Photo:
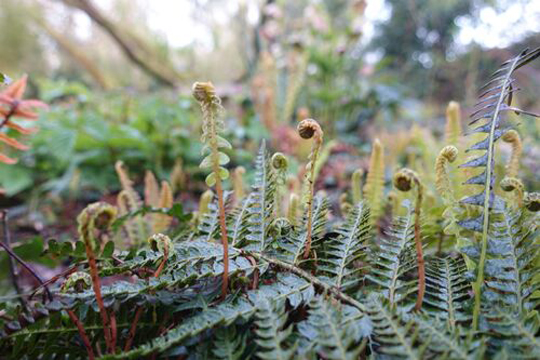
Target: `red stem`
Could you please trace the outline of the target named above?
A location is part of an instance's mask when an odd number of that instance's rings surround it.
[[[223,193],[221,181],[217,172],[216,173],[216,191],[218,199],[221,238],[223,247],[223,264],[224,268],[223,271],[222,292],[221,296],[223,300],[226,296],[228,291],[228,276],[229,268],[228,239],[226,226],[225,219],[225,213],[223,197]]]
[[[81,322],[74,312],[73,311],[68,309],[67,311],[68,315],[77,328],[88,354],[88,358],[89,360],[93,360],[96,358],[95,357],[91,344],[83,326]]]

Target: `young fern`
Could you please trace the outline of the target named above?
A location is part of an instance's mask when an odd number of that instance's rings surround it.
[[[322,145],[323,141],[323,132],[319,124],[314,119],[304,119],[298,125],[297,130],[300,136],[305,139],[309,139],[313,138],[313,142],[311,152],[309,156],[309,161],[306,167],[307,174],[306,175],[306,192],[303,199],[306,201],[307,217],[307,227],[306,242],[304,254],[304,258],[306,259],[310,256],[311,248],[312,226],[312,215],[315,176],[315,168]]]
[[[203,115],[203,120],[201,141],[204,145],[202,152],[203,154],[208,153],[201,163],[199,167],[211,169],[211,173],[206,177],[206,182],[208,186],[215,186],[218,200],[221,237],[223,248],[224,260],[223,265],[224,267],[222,289],[222,298],[226,296],[228,288],[228,269],[229,265],[228,256],[228,239],[225,218],[225,208],[222,181],[227,179],[229,175],[228,171],[222,167],[229,162],[229,157],[218,149],[222,148],[231,149],[232,147],[228,141],[218,135],[224,129],[224,122],[220,119],[221,105],[221,100],[216,94],[213,84],[209,82],[196,82],[193,86],[192,90],[194,98],[199,102]]]
[[[354,206],[356,206],[362,199],[362,178],[365,172],[361,169],[357,169],[353,172],[351,180],[352,196]]]
[[[484,277],[491,215],[504,210],[505,205],[503,200],[495,195],[494,190],[495,177],[494,168],[495,144],[497,140],[503,136],[505,132],[501,123],[503,113],[510,111],[536,116],[538,115],[518,109],[512,106],[513,93],[516,91],[513,87],[514,80],[512,76],[514,71],[540,57],[540,47],[532,51],[525,50],[515,57],[503,63],[499,69],[492,75],[491,79],[481,90],[480,101],[475,105],[479,107],[471,116],[470,127],[482,120],[482,124],[472,129],[472,133],[483,133],[488,134],[485,138],[470,147],[467,151],[482,151],[484,154],[460,166],[466,168],[484,168],[482,173],[467,180],[465,184],[480,185],[483,189],[479,194],[460,200],[465,203],[481,207],[481,213],[478,217],[461,221],[460,225],[467,229],[481,233],[481,249],[477,267],[476,281],[474,286],[475,298],[472,327],[476,330],[478,326],[482,300],[482,291],[484,284]]]
[[[379,139],[375,139],[372,150],[366,182],[363,189],[364,197],[367,200],[371,210],[371,215],[373,220],[376,221],[381,214],[383,209],[384,183],[384,151],[383,146]]]
[[[418,271],[418,297],[415,306],[415,310],[418,311],[421,309],[425,292],[425,266],[423,254],[423,248],[420,231],[420,223],[421,209],[423,197],[423,186],[419,179],[417,174],[413,171],[408,169],[402,169],[394,175],[393,183],[396,188],[401,191],[406,192],[410,191],[415,185],[417,192],[416,191],[415,211],[414,234],[416,250]]]
[[[521,155],[523,150],[522,142],[518,132],[512,129],[508,131],[501,137],[503,141],[511,144],[512,150],[511,156],[506,166],[506,171],[505,176],[514,178],[518,176],[519,167]]]
[[[446,111],[445,141],[447,145],[454,145],[458,144],[460,137],[462,133],[461,118],[461,111],[459,103],[454,101],[450,101],[448,105]]]

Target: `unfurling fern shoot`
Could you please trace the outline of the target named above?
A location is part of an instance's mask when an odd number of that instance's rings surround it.
[[[524,197],[523,203],[525,208],[530,211],[533,212],[538,212],[540,209],[540,193],[536,192],[532,192],[534,193],[527,193]]]
[[[108,230],[108,229],[116,217],[117,213],[116,208],[106,203],[99,202],[92,204],[85,208],[77,218],[79,226],[78,230],[80,236],[84,243],[94,291],[102,321],[104,334],[107,346],[110,352],[114,352],[113,338],[117,335],[112,333],[112,329],[109,325],[110,323],[109,316],[105,308],[102,298],[100,280],[96,260],[95,251],[100,249],[100,234]]]
[[[364,174],[364,172],[362,169],[358,169],[353,172],[351,180],[352,196],[353,200],[353,204],[354,206],[358,204],[362,199],[362,191],[361,187],[362,183],[362,178]]]
[[[451,101],[448,105],[446,111],[445,139],[447,144],[457,144],[462,132],[461,119],[461,112],[459,102]]]
[[[201,141],[204,145],[202,153],[207,155],[200,164],[201,168],[211,168],[211,172],[206,179],[207,186],[215,186],[218,199],[221,237],[223,248],[223,272],[222,297],[226,297],[228,286],[228,270],[229,266],[228,251],[228,240],[225,219],[225,211],[222,181],[227,179],[229,175],[228,171],[222,167],[229,162],[229,157],[219,150],[222,148],[232,149],[231,144],[226,140],[218,135],[224,128],[224,124],[219,115],[222,109],[220,98],[216,95],[214,87],[211,82],[196,82],[192,89],[194,98],[199,102],[203,115],[203,120]]]
[[[298,125],[297,130],[300,136],[304,139],[309,139],[313,138],[313,143],[308,163],[306,166],[306,171],[307,187],[304,201],[306,201],[307,211],[307,227],[306,244],[304,254],[304,258],[308,258],[311,250],[312,223],[313,219],[312,218],[315,175],[315,167],[319,153],[321,149],[323,141],[323,132],[318,122],[312,119],[304,119]]]
[[[455,201],[452,186],[447,168],[447,163],[453,163],[457,159],[458,153],[458,149],[454,146],[450,145],[443,148],[440,152],[436,160],[435,170],[436,176],[435,184],[437,191],[443,199],[447,204],[451,203]]]
[[[503,141],[511,144],[512,150],[511,156],[506,166],[506,171],[505,175],[508,177],[517,177],[519,169],[520,158],[523,150],[522,142],[518,132],[512,129],[506,132],[502,137]]]
[[[522,182],[518,178],[512,177],[506,177],[501,180],[499,185],[503,191],[508,192],[512,192],[516,195],[517,201],[517,207],[521,207],[523,203],[524,190],[524,186]]]
[[[384,151],[383,146],[379,139],[375,139],[371,154],[369,167],[365,185],[364,186],[364,198],[367,200],[371,210],[372,219],[376,220],[382,213],[384,185]]]
[[[415,186],[417,190],[415,205],[415,216],[414,233],[417,256],[418,274],[418,295],[415,307],[416,312],[420,310],[422,306],[425,290],[425,268],[422,244],[420,234],[420,218],[423,195],[423,186],[419,179],[418,175],[412,170],[404,168],[399,171],[394,175],[393,182],[394,186],[399,190],[404,192],[408,192]]]

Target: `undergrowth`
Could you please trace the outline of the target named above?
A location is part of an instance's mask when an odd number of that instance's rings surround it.
[[[211,192],[204,193],[199,212],[191,216],[169,200],[169,185],[164,181],[160,192],[155,176],[148,174],[145,207],[120,163],[117,168],[124,190],[119,196],[119,209],[103,203],[92,204],[78,217],[80,240],[69,243],[50,242],[46,255],[69,259],[71,267],[60,276],[42,283],[33,294],[20,293],[0,299],[0,352],[5,358],[92,358],[113,359],[166,358],[197,359],[356,359],[360,358],[395,359],[536,359],[540,356],[539,275],[538,216],[539,194],[526,191],[518,177],[520,142],[504,122],[504,112],[526,113],[522,121],[530,121],[531,113],[512,107],[513,72],[540,56],[540,48],[506,61],[485,86],[470,127],[477,142],[466,151],[479,152],[479,156],[460,165],[467,171],[466,188],[458,184],[453,164],[459,157],[459,106],[451,104],[446,146],[432,165],[436,174],[434,185],[413,170],[403,169],[394,175],[394,185],[400,192],[384,197],[384,147],[375,140],[366,186],[361,186],[362,171],[354,173],[352,203],[343,203],[341,216],[332,213],[324,192],[315,193],[316,164],[323,141],[323,130],[315,120],[305,119],[299,124],[299,136],[313,139],[313,148],[306,165],[304,194],[284,194],[281,186],[288,170],[285,156],[273,156],[264,142],[260,145],[251,191],[244,191],[242,170],[234,173],[234,192],[223,191],[221,181],[227,178],[229,143],[218,135],[224,125],[219,119],[220,101],[210,83],[196,83],[194,93],[204,113],[203,138],[207,155],[200,166],[211,169],[206,183],[216,187],[217,197]],[[512,143],[514,149],[504,182],[495,180],[496,146],[499,139]],[[443,204],[443,211],[435,217],[429,208],[434,200]],[[435,187],[441,199],[426,197],[430,187]],[[391,226],[383,221],[391,212]],[[291,197],[286,209],[281,202]]]

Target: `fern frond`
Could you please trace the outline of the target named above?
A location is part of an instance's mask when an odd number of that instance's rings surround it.
[[[310,340],[314,343],[316,352],[324,359],[333,359],[338,360],[357,359],[360,353],[364,350],[365,342],[360,344],[360,335],[357,331],[353,331],[353,325],[350,323],[344,323],[343,314],[338,306],[325,299],[320,295],[310,303],[310,314],[306,324],[315,330],[315,337]]]
[[[287,317],[285,310],[285,301],[271,303],[270,301],[263,301],[258,308],[256,315],[258,319],[256,323],[257,327],[256,333],[258,337],[256,341],[259,346],[264,350],[257,352],[257,356],[262,359],[271,360],[284,360],[293,359],[296,348],[296,344],[287,346],[288,341],[293,329],[291,324],[285,328]]]
[[[408,281],[404,280],[404,275],[416,268],[414,229],[414,212],[409,201],[405,201],[404,205],[407,209],[407,214],[403,217],[396,217],[386,237],[381,238],[378,248],[373,254],[370,263],[370,273],[366,275],[366,278],[380,287],[383,295],[388,298],[391,305],[402,301],[410,291],[414,291],[414,286]]]
[[[375,139],[371,154],[369,167],[365,185],[363,191],[365,200],[366,199],[371,210],[371,215],[373,219],[377,219],[382,213],[384,194],[384,177],[385,173],[384,156],[384,149],[382,144],[379,139]]]
[[[245,358],[244,354],[246,347],[246,334],[239,334],[233,324],[231,326],[218,329],[215,334],[215,338],[213,345],[212,353],[217,359],[232,360],[240,360]]]
[[[158,208],[162,208],[170,209],[173,205],[173,196],[171,187],[167,181],[162,181],[157,206]],[[152,230],[154,234],[165,231],[170,225],[172,221],[172,217],[168,215],[162,214],[153,214],[152,223]]]
[[[405,321],[403,315],[384,299],[374,294],[368,299],[367,312],[372,322],[373,330],[372,344],[375,348],[375,351],[380,354],[385,358],[394,359],[404,358],[411,359],[422,359],[427,345],[418,346],[419,334],[414,328],[413,320]]]
[[[505,210],[499,222],[492,224],[488,238],[488,245],[486,251],[485,274],[483,295],[485,310],[488,312],[492,310],[490,305],[495,303],[514,310],[510,313],[518,313],[531,311],[539,304],[539,300],[531,296],[540,285],[533,279],[537,271],[536,265],[540,255],[540,247],[536,242],[538,235],[538,225],[534,222],[530,223],[524,220],[524,214],[520,211]],[[472,246],[464,249],[466,254],[473,260],[478,261],[480,254],[480,248]]]
[[[278,243],[278,247],[283,253],[277,254],[290,264],[299,265],[304,262],[303,256],[308,239],[307,221],[307,209],[302,221],[302,225],[295,228],[292,234]],[[313,208],[312,213],[313,219],[311,223],[311,233],[314,238],[319,238],[325,230],[327,219],[329,204],[327,198],[320,196],[316,196],[313,200]]]
[[[348,215],[344,224],[336,231],[339,235],[335,238],[327,240],[323,247],[324,251],[318,253],[318,271],[321,271],[327,275],[334,286],[343,291],[347,291],[357,286],[363,280],[359,273],[363,268],[355,264],[359,261],[366,255],[367,245],[370,235],[371,226],[369,210],[365,202],[359,202]]]
[[[447,320],[451,328],[455,328],[458,323],[468,320],[470,317],[466,309],[467,303],[470,297],[469,293],[471,290],[469,281],[467,277],[467,266],[461,256],[456,259],[450,257],[442,258],[435,258],[428,260],[426,268],[426,296],[424,300],[427,312],[431,315]]]
[[[268,237],[268,228],[271,222],[271,219],[274,213],[276,183],[275,174],[272,170],[270,160],[266,148],[266,143],[263,141],[260,148],[258,156],[256,160],[256,169],[255,182],[252,187],[252,191],[247,200],[247,211],[249,215],[247,220],[248,224],[247,233],[244,240],[247,242],[246,249],[262,252],[266,250],[270,241]]]
[[[525,312],[511,314],[500,309],[496,309],[487,317],[486,330],[495,335],[490,338],[489,345],[491,352],[495,350],[500,350],[505,351],[508,355],[507,359],[536,359],[540,353],[540,338],[538,334],[540,330],[540,316],[536,310],[527,315]]]
[[[144,198],[146,206],[154,207],[158,207],[159,199],[159,185],[157,181],[155,176],[152,171],[147,170],[145,174],[144,183],[145,184],[144,189]]]
[[[466,360],[475,358],[479,359],[483,358],[482,350],[478,343],[470,340],[465,337],[465,331],[460,327],[453,327],[437,318],[433,318],[420,314],[413,317],[413,320],[418,329],[421,339],[429,339],[428,351],[430,354],[429,358],[454,359]]]
[[[475,304],[473,318],[473,328],[477,328],[481,305],[482,286],[484,282],[484,275],[488,241],[488,236],[491,213],[503,211],[505,205],[503,200],[495,195],[493,187],[494,183],[494,164],[495,143],[505,132],[501,127],[502,116],[505,112],[512,111],[534,115],[511,106],[514,90],[513,86],[514,80],[512,76],[514,71],[532,61],[540,56],[540,47],[531,52],[523,51],[517,56],[505,62],[492,76],[490,81],[483,87],[479,102],[477,103],[478,109],[471,115],[472,119],[469,125],[473,125],[482,120],[483,124],[472,129],[472,133],[486,133],[487,137],[472,146],[466,151],[482,151],[484,154],[460,166],[470,168],[484,168],[482,173],[469,179],[465,184],[480,185],[484,188],[476,195],[470,196],[460,201],[465,204],[471,204],[481,207],[482,211],[479,217],[462,221],[461,226],[471,230],[482,232],[480,259],[477,268],[476,282],[474,287],[475,293]]]
[[[109,354],[102,357],[103,360],[122,359],[137,359],[155,353],[161,353],[184,341],[197,335],[207,330],[223,325],[228,325],[240,318],[247,319],[253,316],[256,312],[258,304],[262,301],[267,301],[269,295],[271,295],[275,302],[284,299],[297,299],[300,295],[300,302],[291,301],[291,306],[298,306],[302,301],[302,297],[304,293],[313,293],[312,285],[308,282],[290,274],[277,276],[276,282],[270,285],[264,285],[258,290],[250,291],[248,299],[239,298],[231,302],[226,302],[198,313],[191,317],[186,319],[179,325],[165,334],[150,341],[130,351],[119,354]],[[306,298],[307,302],[312,299]]]

